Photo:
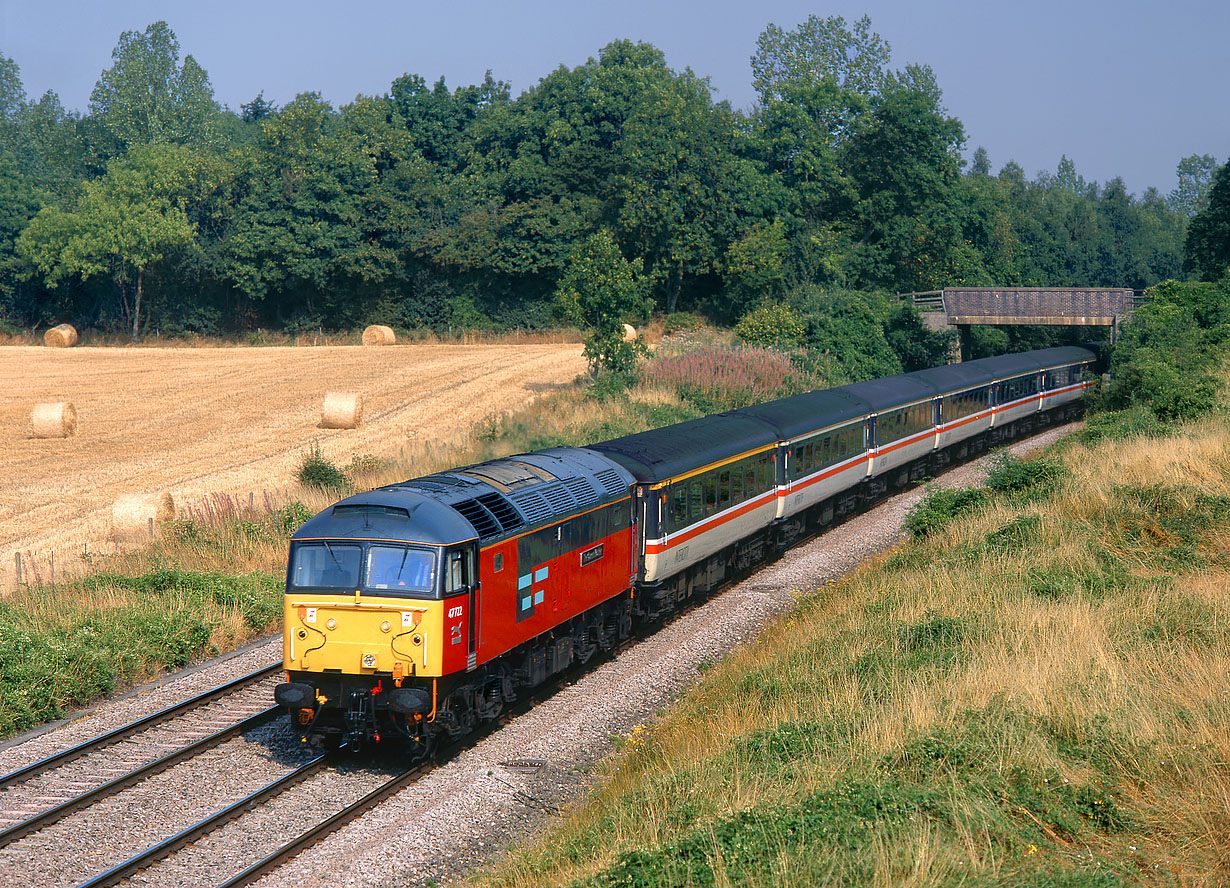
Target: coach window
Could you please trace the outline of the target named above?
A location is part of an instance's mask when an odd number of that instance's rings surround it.
[[[730,470],[725,470],[720,473],[719,478],[720,504],[723,508],[730,504],[731,496]]]
[[[716,474],[710,474],[704,479],[705,495],[705,514],[711,514],[715,511],[717,500],[717,485]]]
[[[674,486],[673,493],[672,520],[676,527],[681,526],[687,522],[687,484]]]
[[[692,482],[689,488],[689,497],[690,519],[694,521],[703,516],[703,497],[702,482],[698,479]]]
[[[743,502],[744,497],[743,474],[743,466],[736,466],[731,471],[731,486],[732,502],[737,503]]]
[[[746,496],[751,497],[754,493],[759,492],[756,485],[755,472],[755,463],[751,461],[745,463],[744,474],[744,491]]]

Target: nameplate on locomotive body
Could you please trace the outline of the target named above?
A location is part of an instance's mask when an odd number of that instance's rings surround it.
[[[580,563],[582,567],[592,563],[602,558],[604,553],[604,544],[600,544],[589,549],[582,551],[580,555]]]

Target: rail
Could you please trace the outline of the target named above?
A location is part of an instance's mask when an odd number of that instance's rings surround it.
[[[284,668],[281,663],[256,670],[232,681],[97,737],[8,773],[0,777],[0,789],[25,781],[51,768],[75,759],[89,752],[107,747],[157,724],[171,719],[191,709],[198,707],[250,684],[255,683]]]
[[[266,724],[280,716],[284,710],[279,706],[275,706],[172,752],[25,820],[0,832],[0,849],[102,799],[115,794],[180,762],[216,746],[243,732]]]

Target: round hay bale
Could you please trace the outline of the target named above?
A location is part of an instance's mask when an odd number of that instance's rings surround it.
[[[37,403],[31,414],[31,422],[33,438],[64,438],[74,435],[77,429],[77,418],[74,406],[71,402]]]
[[[324,400],[321,419],[321,427],[328,429],[354,429],[361,423],[363,407],[361,395],[350,393],[328,393]]]
[[[124,495],[117,499],[112,509],[112,532],[117,541],[141,542],[150,540],[151,519],[155,535],[158,533],[159,526],[175,517],[175,505],[170,492],[162,492]]]
[[[623,340],[627,342],[635,341],[638,337],[638,332],[632,325],[624,323],[623,328]]]
[[[62,348],[72,347],[78,340],[78,334],[75,328],[69,324],[61,324],[47,330],[44,335],[45,345],[49,347]]]
[[[394,331],[390,327],[382,325],[371,325],[366,328],[363,335],[363,346],[379,346],[392,345],[396,343],[396,337]]]

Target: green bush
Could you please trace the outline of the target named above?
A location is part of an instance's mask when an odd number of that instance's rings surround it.
[[[1070,473],[1063,464],[1054,458],[1038,457],[1027,459],[1018,458],[1004,450],[995,457],[985,482],[987,488],[1018,503],[1035,501],[1052,493]]]
[[[985,491],[978,488],[956,489],[948,489],[929,484],[925,489],[925,496],[908,511],[903,526],[915,538],[924,537],[947,526],[956,519],[972,511],[986,499]]]
[[[735,332],[746,344],[777,348],[788,348],[797,347],[802,341],[805,331],[803,322],[788,305],[780,304],[760,305],[745,315],[735,327]]]
[[[704,318],[693,312],[682,311],[668,314],[662,317],[663,334],[668,335],[696,330],[705,326]]]
[[[1092,444],[1105,440],[1117,440],[1135,437],[1156,437],[1165,434],[1166,426],[1147,404],[1136,404],[1125,409],[1106,412],[1091,416],[1084,427],[1074,434],[1074,439],[1081,443]]]
[[[1148,290],[1150,300],[1138,308],[1123,327],[1110,359],[1112,382],[1106,405],[1118,409],[1141,405],[1146,406],[1164,423],[1198,417],[1215,407],[1219,387],[1214,372],[1224,358],[1225,346],[1230,339],[1230,278],[1218,284],[1166,281]]]
[[[318,447],[314,447],[301,461],[297,476],[300,483],[307,487],[313,487],[342,496],[348,494],[352,488],[350,480],[342,470],[323,456]]]

